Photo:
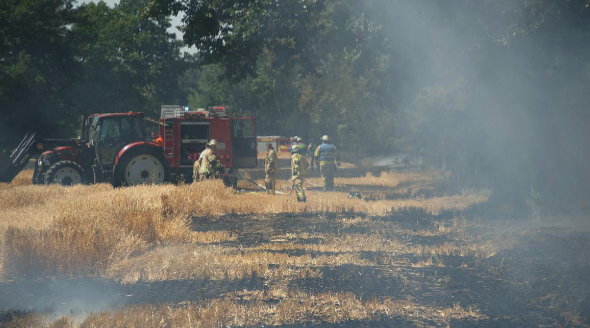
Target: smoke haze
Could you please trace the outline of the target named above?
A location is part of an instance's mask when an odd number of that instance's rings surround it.
[[[402,137],[410,136],[421,141],[412,150],[432,155],[438,153],[445,166],[454,172],[455,178],[469,185],[492,186],[498,195],[516,200],[526,197],[553,199],[584,199],[588,189],[583,181],[587,181],[588,135],[588,113],[585,109],[589,93],[579,87],[588,77],[588,50],[578,45],[588,41],[588,33],[575,29],[577,23],[588,26],[588,21],[578,20],[576,9],[556,13],[536,2],[527,7],[522,4],[506,1],[467,2],[463,1],[398,1],[375,12],[384,12],[384,32],[397,50],[391,60],[403,62],[397,73],[406,79],[407,94],[417,96],[390,100],[400,106],[402,119],[396,132]],[[528,15],[536,10],[545,11],[542,19]],[[416,114],[422,120],[416,129]]]

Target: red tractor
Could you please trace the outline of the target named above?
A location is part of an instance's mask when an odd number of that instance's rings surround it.
[[[127,113],[95,114],[83,119],[81,127],[82,134],[80,138],[67,140],[43,139],[35,134],[28,134],[14,151],[10,157],[0,156],[0,182],[10,182],[26,165],[30,158],[36,158],[33,179],[34,184],[53,184],[70,185],[88,183],[110,182],[115,186],[160,183],[175,181],[182,176],[189,182],[192,175],[192,163],[188,163],[182,155],[188,150],[199,151],[202,140],[214,138],[224,141],[225,147],[218,147],[218,157],[228,170],[224,175],[225,184],[236,184],[236,168],[256,166],[256,148],[252,151],[240,147],[249,145],[247,135],[252,134],[255,141],[255,118],[229,118],[226,114],[207,111],[190,113],[187,118],[174,118],[166,116],[170,112],[170,106],[163,106],[162,113],[163,117],[158,121],[148,119],[141,113],[131,112]],[[154,141],[152,137],[146,133],[146,121],[151,121],[160,125],[160,133],[164,141],[162,145]],[[192,124],[181,124],[181,120]],[[180,107],[174,106],[176,112]]]

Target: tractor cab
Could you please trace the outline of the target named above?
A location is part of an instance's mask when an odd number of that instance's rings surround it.
[[[88,140],[90,147],[94,149],[95,164],[101,165],[104,169],[114,167],[117,153],[125,146],[137,142],[146,141],[146,137],[143,125],[143,113],[130,113],[126,114],[97,114],[89,117],[86,130],[87,134],[84,139]]]
[[[152,183],[157,184],[169,181],[169,168],[164,157],[162,148],[152,142],[150,136],[146,133],[144,123],[146,119],[142,113],[130,112],[126,113],[96,114],[91,116],[86,120],[82,129],[83,133],[81,139],[86,140],[89,149],[92,178],[93,182],[100,182],[107,181],[112,182],[114,186],[148,184]]]

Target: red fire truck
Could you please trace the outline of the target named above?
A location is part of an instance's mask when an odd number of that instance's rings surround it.
[[[271,143],[275,149],[279,152],[289,152],[289,148],[292,142],[292,138],[288,137],[274,136],[257,136],[257,151],[261,153],[266,153],[266,144]]]
[[[225,185],[237,185],[237,170],[241,168],[255,168],[257,164],[256,135],[256,121],[254,117],[229,117],[225,107],[220,106],[192,111],[186,111],[183,107],[175,105],[163,105],[161,111],[159,134],[163,141],[164,155],[171,169],[172,179],[183,177],[187,182],[192,180],[192,171],[194,161],[205,148],[206,143],[213,139],[218,140],[216,152],[218,159],[225,169],[223,176]]]

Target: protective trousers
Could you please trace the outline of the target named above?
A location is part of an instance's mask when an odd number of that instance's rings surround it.
[[[208,173],[199,173],[200,181],[202,181],[210,179],[212,176],[213,178],[213,174],[206,172]]]
[[[267,173],[265,178],[266,190],[267,194],[275,195],[275,175],[274,173],[268,174],[270,173]]]
[[[329,191],[333,190],[334,186],[335,163],[320,163],[320,171],[322,179],[323,185],[323,190],[325,191]]]
[[[200,180],[199,171],[199,163],[200,162],[196,161],[195,162],[193,165],[193,182],[196,182]]]
[[[299,177],[295,177],[293,181],[293,186],[296,192],[297,196],[297,200],[305,202],[306,201],[306,197],[305,192],[303,187],[304,179],[305,178]]]

